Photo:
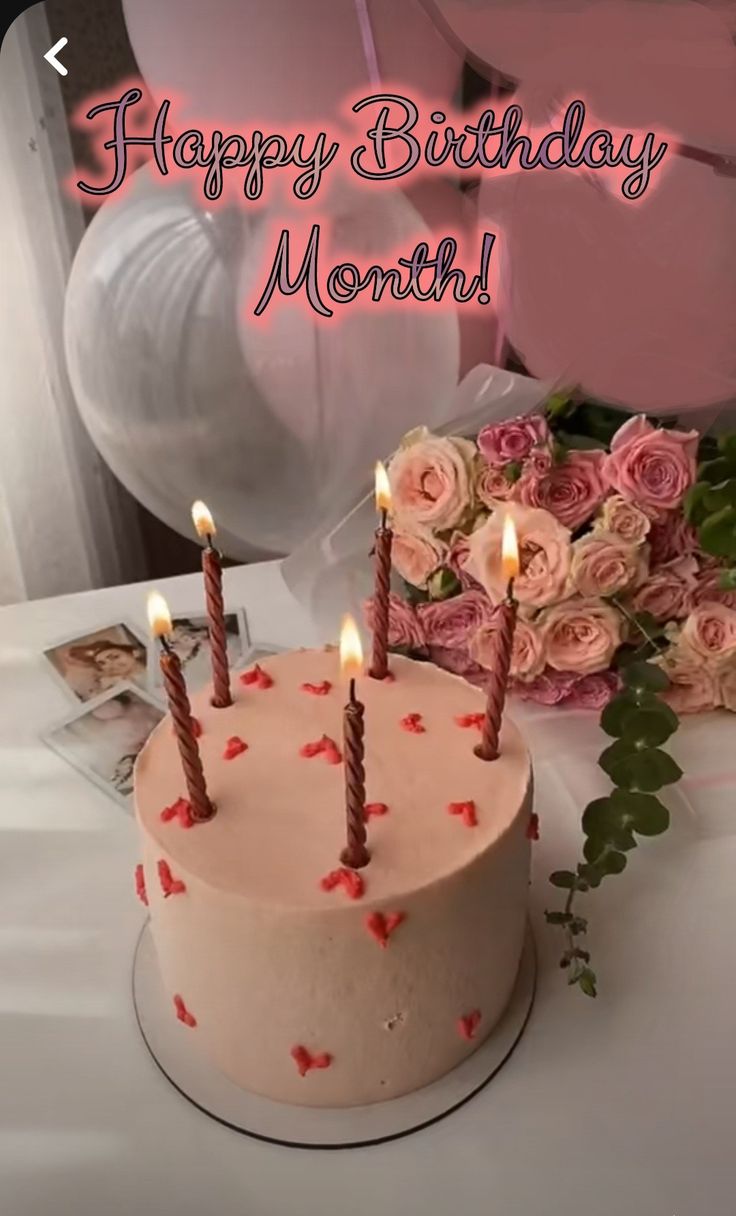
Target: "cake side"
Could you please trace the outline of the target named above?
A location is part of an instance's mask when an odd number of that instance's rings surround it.
[[[367,798],[384,808],[367,822],[372,862],[359,873],[361,891],[321,881],[334,874],[344,840],[343,765],[300,754],[303,744],[329,733],[341,747],[340,718],[344,696],[333,654],[314,651],[278,656],[263,665],[273,682],[267,689],[239,686],[236,701],[228,710],[213,710],[203,695],[193,706],[202,723],[202,755],[218,814],[213,821],[184,830],[176,819],[161,820],[161,811],[182,793],[170,723],[163,722],[145,750],[136,775],[137,812],[144,842],[143,867],[156,947],[166,988],[178,999],[182,1029],[234,1082],[274,1099],[311,1105],[346,1106],[388,1099],[427,1084],[454,1066],[488,1036],[510,997],[523,944],[529,870],[531,785],[528,755],[514,726],[506,724],[500,760],[487,764],[472,755],[478,729],[456,722],[482,710],[483,694],[430,665],[394,658],[395,684],[360,681],[359,694],[366,704]],[[222,756],[233,736],[248,747],[227,761]],[[412,713],[421,715],[422,733],[400,725]],[[327,684],[329,692],[304,692],[303,684]]]

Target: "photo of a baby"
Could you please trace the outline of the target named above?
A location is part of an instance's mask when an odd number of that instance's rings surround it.
[[[124,682],[133,683],[145,688],[147,647],[126,624],[118,623],[79,636],[57,645],[46,651],[45,656],[67,688],[78,701],[87,702]]]
[[[78,715],[50,732],[44,740],[71,764],[127,807],[133,790],[133,772],[136,759],[151,732],[164,716],[163,710],[150,699],[131,686],[126,686],[90,705]]]

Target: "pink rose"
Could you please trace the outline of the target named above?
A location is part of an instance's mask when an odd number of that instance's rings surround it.
[[[470,508],[472,500],[471,472],[475,454],[474,445],[464,439],[437,437],[423,430],[415,441],[397,451],[392,458],[388,470],[392,494],[394,517],[398,523],[404,523],[410,530],[425,527],[440,531],[457,525]]]
[[[413,606],[396,594],[391,593],[389,600],[389,617],[388,642],[390,646],[420,649],[425,645],[424,633],[416,612]],[[373,632],[375,619],[373,598],[364,602],[364,616],[367,628]]]
[[[501,467],[511,462],[523,462],[534,448],[548,444],[550,437],[549,426],[542,415],[521,416],[502,422],[484,427],[478,437],[478,447],[487,464],[497,467]]]
[[[393,537],[391,555],[392,565],[407,582],[416,587],[425,588],[430,575],[443,563],[446,548],[429,533],[405,531],[399,524],[393,528]]]
[[[531,681],[543,671],[545,665],[544,642],[542,633],[529,621],[518,616],[514,636],[510,672],[513,677],[522,681]],[[495,663],[495,642],[497,630],[494,622],[480,627],[471,640],[469,648],[469,656],[487,670],[493,670]]]
[[[670,686],[659,695],[678,714],[706,712],[715,708],[720,704],[721,693],[714,673],[707,666],[675,648],[671,648],[669,652],[658,662],[670,680]]]
[[[575,541],[572,547],[570,578],[571,585],[581,595],[587,597],[608,597],[630,589],[640,583],[647,573],[647,551],[645,547],[628,543],[613,533],[593,532]]]
[[[594,530],[615,534],[627,543],[637,545],[645,541],[652,525],[648,516],[635,505],[619,495],[612,495],[603,502],[599,516],[594,525]]]
[[[547,605],[561,598],[564,594],[570,567],[570,533],[549,512],[510,502],[496,512],[470,536],[471,563],[469,569],[496,603],[506,595],[507,581],[503,573],[501,557],[501,543],[505,515],[513,518],[519,543],[520,571],[514,585],[514,594],[520,603],[532,607]]]
[[[695,479],[698,436],[697,431],[683,432],[667,429],[657,429],[640,415],[630,419],[622,425],[613,437],[610,454],[604,458],[603,473],[606,483],[625,497],[656,516],[679,506],[687,490]]]
[[[648,539],[651,551],[651,565],[658,566],[677,557],[693,553],[698,548],[698,540],[696,531],[684,518],[680,510],[664,513],[660,518],[653,521]]]
[[[515,490],[515,485],[506,476],[502,470],[496,467],[486,465],[481,467],[477,475],[475,488],[478,500],[487,507],[493,509],[499,501],[504,501],[512,497]]]
[[[418,616],[429,645],[467,650],[474,635],[482,625],[493,621],[495,609],[483,591],[470,590],[445,600],[421,604],[418,608]]]
[[[605,671],[583,676],[577,679],[568,698],[567,704],[582,709],[600,711],[606,706],[619,689],[620,685],[619,677],[615,672]]]
[[[636,613],[647,612],[658,622],[664,622],[681,619],[687,615],[692,606],[693,591],[696,585],[697,563],[693,557],[683,556],[651,570],[646,581],[636,592],[631,602],[631,606]]]
[[[548,608],[540,614],[538,625],[543,629],[548,663],[557,670],[585,674],[604,670],[610,666],[616,652],[623,640],[624,618],[610,605],[595,599],[583,599],[575,598]]]
[[[719,673],[719,697],[724,707],[732,712],[736,712],[736,663],[730,663],[723,671]]]
[[[430,646],[428,653],[430,660],[437,666],[453,674],[460,676],[475,686],[484,688],[488,677],[488,672],[473,661],[464,649]]]
[[[704,602],[715,602],[720,603],[736,611],[736,590],[728,590],[720,587],[720,575],[722,567],[718,565],[701,566],[693,594],[693,604],[698,605]]]
[[[533,471],[525,471],[515,488],[514,498],[528,506],[545,508],[569,529],[575,530],[589,519],[603,500],[606,490],[602,477],[604,453],[597,451],[573,451],[568,454],[562,463],[552,465],[547,472],[540,474]]]
[[[694,608],[683,624],[679,639],[679,648],[697,662],[698,660],[715,669],[724,667],[730,662],[736,661],[736,611],[719,602],[703,602]]]
[[[558,672],[549,667],[530,683],[515,684],[514,691],[522,700],[530,700],[540,704],[549,706],[563,704],[570,695],[578,677],[572,672]]]
[[[449,548],[445,558],[444,564],[458,579],[463,590],[481,590],[480,585],[468,569],[468,563],[470,559],[470,536],[459,532],[451,537]]]

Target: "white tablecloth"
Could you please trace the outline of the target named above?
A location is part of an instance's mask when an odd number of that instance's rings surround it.
[[[673,826],[666,837],[642,844],[630,857],[628,870],[588,898],[591,948],[601,990],[596,1002],[568,989],[556,964],[561,944],[541,913],[556,897],[544,879],[550,870],[576,861],[581,807],[607,782],[594,763],[602,743],[594,715],[546,710],[520,713],[534,753],[542,837],[534,852],[533,919],[541,958],[537,1001],[526,1034],[509,1063],[482,1094],[442,1123],[402,1141],[365,1150],[306,1152],[260,1144],[213,1123],[182,1099],[158,1072],[138,1036],[130,999],[131,954],[144,916],[131,884],[137,849],[133,820],[37,740],[70,706],[39,658],[44,647],[71,633],[125,617],[144,625],[145,586],[83,594],[4,609],[0,619],[0,1216],[175,1216],[451,1216],[732,1216],[736,1210],[736,995],[734,929],[736,922],[736,719],[724,714],[687,722],[672,748],[690,777],[672,796]],[[256,641],[286,645],[320,642],[272,564],[226,572],[228,601],[245,605]],[[174,609],[189,610],[202,599],[197,577],[186,577],[163,586]]]

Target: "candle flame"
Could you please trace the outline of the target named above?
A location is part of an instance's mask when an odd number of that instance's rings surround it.
[[[507,514],[504,520],[502,542],[502,566],[503,576],[507,581],[516,578],[519,572],[520,567],[518,541],[516,530],[513,519]]]
[[[193,503],[191,510],[192,517],[198,536],[215,536],[216,530],[210,511],[204,502],[198,500]]]
[[[375,498],[377,511],[390,511],[392,504],[390,485],[387,471],[383,463],[378,461],[375,466]]]
[[[362,674],[363,662],[363,656],[361,642],[356,623],[352,616],[348,615],[343,618],[340,639],[340,660],[342,673],[350,678],[354,678]]]
[[[171,614],[165,598],[158,592],[154,591],[149,594],[147,604],[147,612],[150,629],[154,637],[161,637],[171,632],[172,628]]]

